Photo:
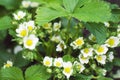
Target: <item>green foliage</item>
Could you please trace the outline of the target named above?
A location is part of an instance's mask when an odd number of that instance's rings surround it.
[[[64,54],[63,59],[65,62],[69,61],[73,62],[71,61],[74,61],[74,58],[72,56],[68,55],[65,55]]]
[[[46,72],[46,68],[43,66],[39,65],[35,65],[30,67],[26,70],[25,75],[25,80],[48,80],[46,79],[50,78],[50,74]]]
[[[106,40],[107,35],[106,32],[107,34],[107,29],[106,28],[103,24],[91,23],[86,23],[85,26],[87,29],[88,30],[96,37],[97,41],[99,44],[104,43],[105,39]]]
[[[115,58],[113,61],[113,64],[116,66],[120,66],[120,59],[119,58]]]
[[[74,17],[79,20],[82,21],[80,20],[87,22],[102,22],[109,21],[111,16],[111,12],[109,11],[111,11],[108,4],[106,2],[98,0],[90,0],[84,1],[74,0],[68,1],[70,0],[63,0],[63,5],[65,8],[65,10],[62,6],[58,5],[53,8],[53,6],[51,7],[39,7],[36,13],[37,13],[36,20],[38,25],[44,24],[59,17],[67,16],[70,17]],[[78,4],[80,5],[82,6],[78,6]],[[57,1],[56,2],[57,4]]]
[[[12,27],[12,20],[9,16],[5,16],[1,18],[0,19],[0,30],[2,30],[7,29]]]
[[[16,9],[19,5],[21,1],[22,0],[0,0],[0,5],[4,6],[5,8],[9,10],[14,9]]]
[[[75,80],[91,80],[92,78],[92,76],[82,75],[84,74],[78,74],[75,76]]]
[[[0,71],[0,79],[3,80],[24,80],[22,72],[19,68],[13,67],[9,68],[4,68],[6,69],[2,68]]]
[[[112,78],[102,77],[100,77],[96,80],[114,80]]]

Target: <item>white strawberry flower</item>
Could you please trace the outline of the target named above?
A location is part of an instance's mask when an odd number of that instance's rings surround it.
[[[84,57],[89,57],[93,55],[93,48],[85,48],[81,50],[81,54],[82,53]]]
[[[80,37],[74,41],[70,44],[73,48],[74,49],[81,48],[84,43],[83,37]]]
[[[89,61],[89,57],[84,57],[81,53],[79,56],[80,63],[85,64],[87,64]]]
[[[24,37],[23,41],[24,45],[24,47],[31,50],[35,49],[36,46],[39,40],[34,34],[29,35],[28,37]]]
[[[59,31],[59,30],[61,27],[61,22],[57,23],[54,23],[53,26],[53,30],[55,31]]]
[[[102,64],[105,64],[106,62],[106,55],[96,55],[95,58],[97,61],[98,62]]]
[[[63,59],[59,57],[60,58],[55,58],[54,61],[54,66],[59,67],[59,68],[63,66]]]
[[[92,33],[89,37],[90,40],[94,42],[96,42],[96,38]]]
[[[17,36],[20,37],[24,37],[28,35],[28,30],[26,26],[26,22],[24,22],[24,23],[19,25],[19,26],[16,30]]]
[[[22,6],[25,8],[26,8],[30,7],[31,3],[31,2],[27,0],[23,0],[22,2]]]
[[[110,52],[108,56],[108,59],[111,63],[113,61],[114,57],[113,52]]]
[[[105,41],[107,42],[105,42],[107,46],[112,48],[117,47],[117,46],[119,43],[119,38],[114,36],[111,36],[110,38]]]
[[[26,25],[28,30],[30,31],[34,29],[35,28],[35,24],[34,21],[31,20],[27,22]]]
[[[44,65],[48,67],[51,67],[52,65],[52,60],[54,60],[50,57],[46,56],[45,58],[44,56],[43,63]]]
[[[56,51],[60,51],[58,52],[64,51],[62,50],[67,48],[67,47],[64,42],[65,41],[61,41],[57,46]]]
[[[104,24],[107,28],[108,27],[110,26],[109,22],[104,22]]]
[[[73,72],[73,66],[71,62],[69,61],[70,62],[64,62],[63,65],[64,70],[63,68],[63,73],[67,78],[68,79],[69,79]]]
[[[3,68],[8,68],[13,66],[13,62],[9,60],[8,59],[7,63],[4,64]]]
[[[54,35],[51,39],[51,41],[58,43],[58,42],[62,41],[61,37],[58,35],[59,36]]]
[[[37,2],[31,2],[30,7],[34,8],[39,6],[39,3]]]
[[[19,20],[25,17],[26,15],[26,13],[22,11],[18,11],[16,15],[15,12],[13,15],[15,19],[15,20]]]
[[[107,53],[108,49],[109,48],[105,46],[107,45],[102,45],[98,46],[95,50],[96,54],[98,55],[102,55]]]
[[[42,26],[44,29],[51,29],[52,23],[47,23]]]
[[[78,71],[79,69],[79,73],[83,72],[85,68],[84,65],[77,61],[76,62],[75,60],[74,65],[77,69]]]

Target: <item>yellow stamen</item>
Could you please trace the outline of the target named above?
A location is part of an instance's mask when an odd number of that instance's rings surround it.
[[[29,38],[26,42],[27,46],[31,46],[33,43],[34,42],[30,39]]]
[[[20,33],[21,36],[23,37],[27,35],[27,31],[26,30],[22,30]]]

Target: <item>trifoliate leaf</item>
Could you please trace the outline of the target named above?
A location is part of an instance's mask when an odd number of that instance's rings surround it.
[[[23,75],[21,69],[15,67],[11,67],[9,68],[4,68],[6,69],[2,68],[0,71],[0,79],[3,80],[24,80]]]
[[[111,16],[111,10],[109,6],[106,2],[98,0],[88,0],[88,2],[87,2],[80,8],[76,9],[73,15],[73,17],[74,17],[81,21],[90,22],[102,22],[109,21]]]
[[[50,74],[46,72],[46,68],[43,66],[39,65],[35,65],[30,67],[25,71],[25,80],[48,80],[46,79],[50,78]]]
[[[107,34],[107,29],[103,24],[91,23],[86,23],[85,26],[87,29],[88,30],[96,37],[98,43],[101,44],[105,42],[107,36],[106,32]]]

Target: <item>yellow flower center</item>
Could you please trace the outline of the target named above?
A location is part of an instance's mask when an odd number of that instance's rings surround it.
[[[75,41],[76,45],[77,45],[79,46],[83,44],[83,40],[81,39],[79,39]]]
[[[65,72],[69,74],[71,71],[71,67],[66,67],[65,69],[64,67],[64,72]]]
[[[87,48],[85,48],[84,51],[87,55],[89,53],[89,49]]]
[[[32,31],[31,30],[34,28],[32,26],[28,26],[28,30]]]
[[[61,63],[60,62],[56,62],[56,66],[59,67],[61,66]]]
[[[47,23],[42,26],[46,29],[49,29],[50,27],[50,23]]]
[[[83,56],[81,58],[82,60],[86,60],[87,58]]]
[[[100,61],[102,60],[102,56],[97,56],[97,60]]]
[[[26,30],[22,30],[20,33],[21,36],[24,37],[27,35],[27,31]]]
[[[29,38],[26,42],[27,46],[31,46],[33,43],[34,42],[30,39]]]
[[[45,61],[45,65],[48,66],[50,65],[50,61],[46,60],[48,61]]]
[[[100,52],[98,53],[104,52],[104,48],[103,47],[99,47],[97,51]]]
[[[18,19],[21,19],[21,17],[22,16],[18,15]]]
[[[113,46],[115,42],[114,39],[109,39],[108,42],[109,45],[112,46]]]
[[[11,64],[5,64],[5,67],[11,67]]]

